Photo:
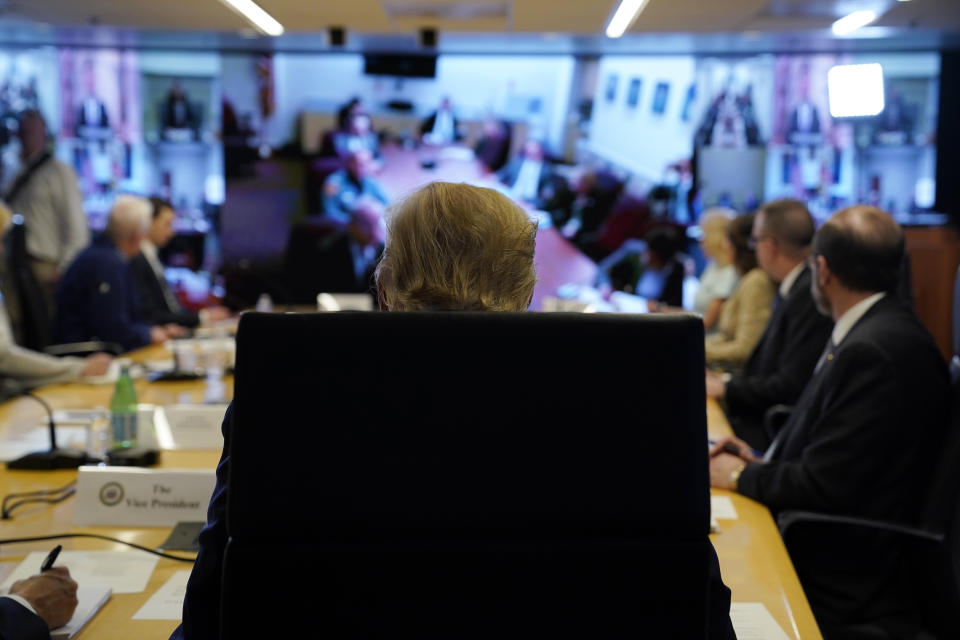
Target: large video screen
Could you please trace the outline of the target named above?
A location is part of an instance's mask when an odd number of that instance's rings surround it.
[[[23,164],[16,135],[17,119],[25,109],[39,109],[46,121],[57,157],[75,169],[85,205],[92,229],[101,229],[116,195],[123,192],[160,196],[170,200],[179,211],[178,225],[183,229],[204,233],[208,210],[222,203],[223,181],[223,153],[220,138],[219,54],[212,53],[142,52],[104,48],[41,48],[0,52],[0,189],[7,189]]]

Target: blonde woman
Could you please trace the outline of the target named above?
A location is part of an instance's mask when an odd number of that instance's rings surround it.
[[[702,315],[705,328],[708,332],[715,329],[722,303],[731,296],[738,283],[739,277],[727,251],[726,244],[727,231],[736,214],[733,210],[721,207],[715,207],[707,210],[701,218],[700,223],[703,235],[700,245],[709,262],[700,277],[699,284],[694,300],[694,311]]]
[[[727,301],[722,305],[717,323],[717,332],[707,337],[705,343],[706,365],[730,370],[742,368],[760,339],[770,317],[776,290],[774,282],[757,264],[755,253],[750,247],[750,239],[753,223],[753,213],[735,218],[730,224],[726,236],[726,247],[729,260],[735,268],[740,279],[736,289]]]

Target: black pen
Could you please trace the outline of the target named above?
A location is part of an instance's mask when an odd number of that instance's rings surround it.
[[[58,556],[62,549],[62,545],[57,545],[46,557],[41,566],[40,573],[42,573],[51,569]]]

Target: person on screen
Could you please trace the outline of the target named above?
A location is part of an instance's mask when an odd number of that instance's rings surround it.
[[[451,144],[461,138],[458,129],[458,123],[454,113],[452,102],[449,97],[445,96],[437,109],[421,123],[420,131],[423,141],[429,144],[440,145]]]
[[[154,343],[159,343],[183,334],[183,329],[176,325],[153,325],[141,319],[135,283],[127,261],[138,254],[151,219],[151,205],[147,200],[135,196],[123,195],[118,197],[109,215],[105,232],[96,238],[93,244],[76,257],[60,281],[57,291],[57,309],[55,337],[58,342],[65,343],[98,340],[119,345],[126,351]]]
[[[904,252],[904,232],[888,213],[862,204],[836,212],[817,232],[813,242],[809,287],[818,309],[835,321],[830,340],[787,422],[761,460],[745,441],[728,438],[711,449],[710,474],[712,486],[735,490],[768,506],[775,514],[793,509],[916,525],[934,464],[943,445],[948,411],[949,375],[935,342],[914,313],[896,294]],[[784,540],[824,638],[876,637],[915,637],[899,633],[909,609],[900,570],[905,546],[899,537],[869,527],[801,526],[788,531]],[[864,625],[872,625],[890,634],[876,632],[865,635]],[[732,444],[739,449],[739,456],[724,451]]]
[[[728,227],[726,237],[726,248],[729,259],[736,270],[739,282],[733,294],[723,303],[717,324],[717,331],[705,339],[705,356],[707,366],[733,370],[741,369],[763,334],[771,314],[776,287],[767,273],[758,267],[755,253],[751,246],[750,240],[754,219],[753,213],[737,217]]]
[[[84,61],[82,75],[83,79],[85,96],[81,101],[78,111],[78,135],[83,136],[83,130],[88,128],[95,129],[108,129],[110,125],[108,112],[104,103],[97,95],[95,63],[91,59]]]
[[[373,274],[382,253],[385,239],[385,225],[382,206],[377,201],[360,203],[352,210],[350,222],[342,231],[324,234],[318,237],[308,233],[291,232],[285,254],[284,266],[291,298],[298,303],[313,303],[319,293],[361,293],[372,294],[375,288]]]
[[[819,145],[822,141],[820,115],[818,107],[810,98],[810,69],[808,64],[804,63],[801,67],[799,73],[799,100],[790,113],[786,137],[788,142],[793,145],[814,147]]]
[[[0,640],[49,640],[51,630],[66,624],[71,618],[78,604],[77,592],[79,586],[70,576],[69,570],[62,566],[56,566],[42,573],[16,582],[12,585],[8,594],[0,596]]]
[[[178,81],[174,81],[167,95],[163,109],[163,125],[164,129],[192,129],[194,125],[191,106],[187,97],[181,85]]]
[[[18,131],[21,148],[22,168],[3,198],[14,212],[23,216],[26,233],[26,242],[32,270],[43,291],[49,311],[54,312],[54,293],[60,276],[74,258],[90,241],[90,232],[77,177],[72,168],[55,157],[49,148],[46,124],[39,111],[29,110],[21,114]]]
[[[543,143],[532,138],[524,142],[521,152],[496,174],[500,181],[509,189],[512,196],[517,200],[539,209],[544,209],[557,193],[557,181],[552,169],[552,163],[547,159]]]
[[[511,138],[511,127],[508,123],[493,117],[488,117],[483,122],[481,135],[474,149],[476,157],[482,164],[485,170],[491,172],[499,171],[508,162]]]
[[[370,116],[364,111],[351,112],[345,129],[334,132],[332,138],[333,154],[341,158],[347,158],[352,154],[358,151],[368,151],[374,156],[379,155],[379,138],[372,129],[372,122]]]
[[[389,196],[381,184],[374,176],[376,166],[372,152],[366,149],[360,149],[349,154],[346,160],[346,168],[336,172],[327,177],[323,185],[323,215],[328,221],[344,227],[350,223],[355,209],[361,206],[378,208],[382,211],[389,203]]]
[[[751,238],[758,264],[778,286],[770,319],[759,342],[750,355],[743,370],[729,378],[709,371],[706,376],[707,395],[724,400],[726,414],[736,435],[761,450],[770,444],[762,423],[765,411],[776,404],[794,405],[809,379],[831,331],[831,320],[817,311],[810,293],[811,271],[806,262],[815,228],[813,219],[805,204],[799,200],[783,199],[769,202],[762,206],[755,216]]]
[[[172,204],[159,198],[150,198],[152,213],[151,222],[138,254],[131,259],[130,268],[134,278],[140,305],[140,314],[143,320],[149,323],[159,325],[174,324],[190,328],[223,320],[230,316],[229,310],[220,306],[209,307],[198,312],[186,309],[181,305],[166,279],[158,251],[168,244],[175,234],[173,224],[176,214]]]

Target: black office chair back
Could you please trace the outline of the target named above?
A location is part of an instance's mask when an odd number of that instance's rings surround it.
[[[926,627],[936,631],[939,637],[960,638],[960,461],[960,381],[954,381],[951,386],[950,412],[942,448],[936,454],[936,464],[923,509],[923,528],[929,531],[942,532],[945,536],[944,544],[934,545],[924,542],[915,543],[908,558],[907,574],[913,582],[913,593],[919,600],[917,604]]]
[[[285,637],[305,634],[344,638],[707,637],[709,484],[707,471],[702,322],[689,316],[469,313],[245,314],[238,335],[227,518],[229,541],[224,560],[220,637]]]
[[[32,269],[26,246],[26,229],[22,216],[14,215],[8,234],[8,265],[14,293],[18,298],[22,327],[22,346],[34,350],[42,350],[52,343],[52,324],[51,311],[48,307],[44,295]]]

